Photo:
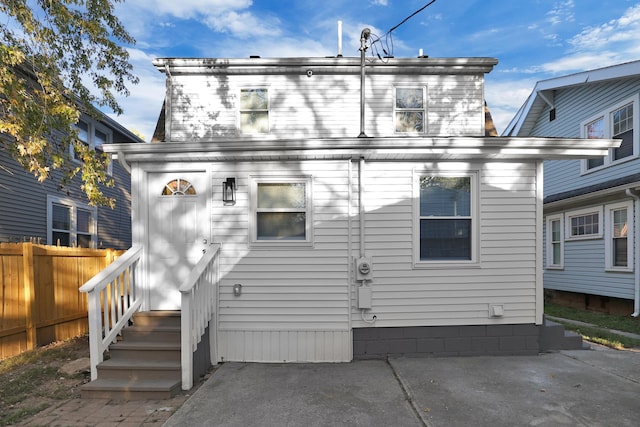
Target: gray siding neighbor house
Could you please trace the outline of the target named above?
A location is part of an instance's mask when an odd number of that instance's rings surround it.
[[[636,316],[640,315],[640,131],[640,60],[537,82],[530,96],[504,132],[504,136],[523,137],[589,138],[615,138],[620,146],[610,148],[606,155],[594,158],[551,160],[544,161],[544,237],[543,241],[544,287],[550,297],[564,299],[585,308],[619,312]]]
[[[615,141],[608,139],[491,137],[485,116],[484,77],[498,62],[492,58],[367,58],[365,66],[358,57],[325,58],[165,58],[153,62],[166,77],[166,96],[156,144],[112,144],[104,147],[132,168],[133,244],[143,266],[138,281],[141,311],[185,309],[180,305],[188,296],[184,279],[215,244],[219,271],[211,297],[210,342],[212,361],[301,362],[336,362],[395,354],[439,355],[500,354],[534,354],[540,351],[539,330],[543,323],[542,260],[542,160],[604,156]]]
[[[108,173],[112,175],[115,181],[115,187],[104,189],[105,195],[116,200],[116,208],[90,206],[81,188],[79,178],[74,178],[73,182],[64,188],[60,188],[60,172],[54,171],[45,182],[39,183],[35,177],[20,166],[5,149],[0,149],[0,242],[16,242],[32,240],[44,244],[98,248],[128,249],[132,244],[131,227],[131,182],[129,173],[117,161],[112,160]],[[100,121],[87,117],[82,117],[78,123],[79,137],[93,148],[113,143],[131,143],[142,144],[143,140],[113,120],[105,116]]]

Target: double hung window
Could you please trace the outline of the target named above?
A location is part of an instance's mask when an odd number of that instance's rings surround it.
[[[252,210],[251,239],[254,243],[282,242],[295,243],[311,243],[311,201],[310,178],[284,178],[280,179],[268,178],[254,178],[252,182],[251,196]]]
[[[638,95],[617,104],[597,115],[588,119],[581,124],[582,133],[582,137],[592,139],[596,138],[600,139],[602,138],[621,139],[621,146],[611,149],[606,156],[585,160],[583,166],[583,172],[588,172],[638,156],[640,152],[640,145],[638,141],[638,133],[633,130],[640,128],[640,119],[638,111]]]
[[[470,262],[476,259],[475,247],[477,230],[475,209],[477,195],[475,174],[446,175],[419,175],[417,185],[419,194],[416,198],[419,215],[417,227],[419,237],[416,246],[418,252],[416,259],[421,262]]]
[[[95,208],[72,200],[53,196],[48,196],[48,213],[47,217],[48,227],[48,243],[53,245],[92,248],[96,248],[97,234],[96,222],[97,212]]]
[[[612,270],[631,271],[633,268],[633,262],[632,258],[633,250],[633,241],[632,202],[623,202],[617,204],[607,205],[605,209],[605,260],[607,269]]]
[[[264,134],[269,133],[270,129],[269,120],[269,97],[267,88],[242,88],[240,92],[239,127],[242,134]]]
[[[426,132],[426,87],[395,87],[394,111],[395,133],[416,133],[421,134]]]
[[[564,250],[563,227],[563,214],[558,214],[547,217],[546,242],[547,242],[546,249],[547,252],[546,257],[546,268],[563,268],[564,262]]]
[[[76,124],[77,136],[77,142],[78,146],[71,146],[73,157],[77,162],[82,162],[82,154],[77,148],[81,146],[88,150],[94,150],[102,153],[102,146],[111,142],[112,137],[109,130],[95,123],[91,123],[82,119]],[[110,160],[106,171],[108,175],[112,175],[112,163]]]

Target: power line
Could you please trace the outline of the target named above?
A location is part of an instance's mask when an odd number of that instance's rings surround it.
[[[437,0],[431,0],[431,1],[405,18],[399,23],[393,27],[386,33],[381,37],[377,37],[376,39],[371,42],[370,46],[372,46],[376,43],[380,41],[383,36],[387,39],[386,46],[389,47],[389,42],[391,45],[390,54],[383,47],[382,49],[385,55],[389,55],[393,56],[393,39],[391,33],[410,19],[421,12],[428,7],[433,4]]]

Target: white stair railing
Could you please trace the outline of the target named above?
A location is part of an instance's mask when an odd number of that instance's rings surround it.
[[[120,331],[126,326],[133,315],[140,307],[142,303],[141,293],[138,289],[139,277],[138,267],[142,251],[142,247],[134,246],[78,289],[88,295],[89,346],[90,350],[91,379],[95,380],[97,376],[97,365],[104,360],[104,353],[112,342],[115,342]]]
[[[208,326],[213,318],[217,301],[217,291],[219,280],[219,256],[220,244],[210,246],[180,287],[181,297],[181,352],[182,390],[192,389],[194,376],[193,356]],[[210,348],[214,351],[216,342],[210,342]],[[211,325],[213,329],[217,325]]]

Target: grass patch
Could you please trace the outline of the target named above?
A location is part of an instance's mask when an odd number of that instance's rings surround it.
[[[62,400],[79,396],[79,386],[88,380],[88,372],[80,372],[69,375],[65,374],[60,370],[66,363],[88,355],[88,345],[86,337],[80,337],[69,341],[59,342],[0,361],[0,427],[11,425],[21,422]]]
[[[627,337],[604,329],[610,329],[638,334],[640,334],[640,319],[629,316],[612,315],[582,310],[551,303],[545,303],[545,314],[566,319],[589,323],[596,327],[577,325],[566,322],[559,322],[564,325],[566,329],[580,334],[586,340],[613,348],[619,349],[640,348],[640,340]]]
[[[629,316],[614,315],[582,310],[551,303],[545,303],[545,314],[562,318],[576,320],[596,325],[600,327],[633,333],[640,335],[640,318],[636,318]]]

